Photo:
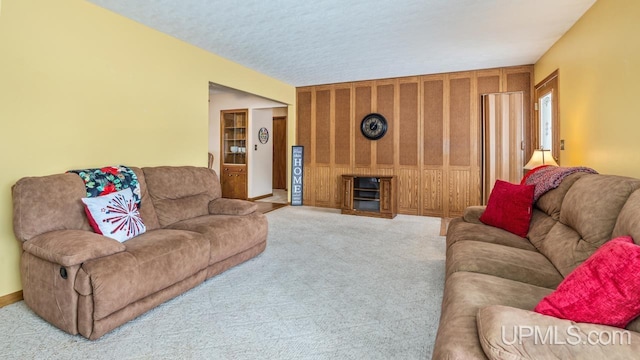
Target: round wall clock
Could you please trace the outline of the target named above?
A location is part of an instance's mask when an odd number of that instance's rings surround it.
[[[259,129],[258,136],[259,140],[262,144],[266,144],[268,142],[269,138],[269,133],[267,128],[263,127]]]
[[[377,140],[381,138],[386,134],[387,128],[387,122],[384,116],[380,114],[376,113],[371,113],[364,117],[361,123],[361,131],[363,135],[367,138],[371,140]]]

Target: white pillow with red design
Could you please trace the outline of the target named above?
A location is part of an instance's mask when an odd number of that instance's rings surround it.
[[[87,198],[83,198],[82,201],[85,205],[85,211],[88,217],[90,223],[95,232],[122,242],[144,233],[146,229],[141,217],[131,189],[127,188],[120,191],[111,193],[97,197]]]

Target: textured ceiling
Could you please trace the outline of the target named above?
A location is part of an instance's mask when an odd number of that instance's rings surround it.
[[[535,63],[577,20],[596,0],[312,0],[240,0],[89,0],[91,2],[160,31],[294,86],[300,86],[487,68]]]

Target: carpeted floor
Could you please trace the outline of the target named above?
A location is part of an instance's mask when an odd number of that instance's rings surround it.
[[[71,336],[49,325],[34,314],[21,302],[0,308],[0,358],[15,359],[351,359],[430,359],[438,322],[444,281],[444,238],[438,235],[442,222],[437,218],[399,215],[392,220],[340,215],[338,210],[290,206],[267,213],[270,224],[268,246],[263,254],[216,277],[107,334],[97,341],[89,341],[79,336]]]

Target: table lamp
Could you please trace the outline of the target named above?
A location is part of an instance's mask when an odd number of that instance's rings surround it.
[[[529,161],[525,164],[524,169],[529,170],[542,165],[547,165],[558,166],[551,153],[551,150],[535,149]]]

